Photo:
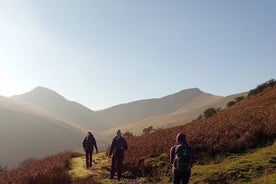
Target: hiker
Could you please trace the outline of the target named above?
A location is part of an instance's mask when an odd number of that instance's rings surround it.
[[[191,148],[187,143],[185,134],[181,133],[177,133],[176,139],[177,145],[171,147],[170,152],[170,161],[173,165],[173,183],[176,184],[188,184],[191,173],[191,169],[193,165],[194,161],[194,157],[193,152]]]
[[[124,151],[128,149],[127,143],[123,137],[122,138],[121,132],[119,129],[117,132],[117,137],[116,135],[113,139],[110,150],[109,155],[110,156],[112,157],[112,163],[111,168],[110,179],[112,179],[114,178],[115,170],[117,171],[117,179],[120,180],[122,175],[122,163],[124,159]]]
[[[96,152],[97,153],[98,153],[98,149],[97,146],[96,141],[92,133],[90,132],[88,132],[86,137],[84,138],[83,143],[83,147],[86,154],[86,168],[88,169],[92,167],[92,156],[94,149],[95,146]]]

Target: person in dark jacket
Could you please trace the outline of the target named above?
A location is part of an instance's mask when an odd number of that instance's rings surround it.
[[[122,175],[122,163],[124,159],[124,151],[128,149],[128,147],[127,143],[123,137],[122,138],[121,132],[119,129],[117,132],[117,137],[116,135],[113,139],[110,150],[109,155],[110,156],[112,157],[112,163],[111,168],[110,179],[112,179],[114,178],[115,170],[117,170],[117,174],[118,178],[116,179],[120,180]]]
[[[191,169],[194,162],[195,162],[194,157],[193,151],[186,141],[186,137],[185,134],[181,133],[178,133],[176,137],[176,139],[177,145],[171,147],[170,152],[170,163],[174,164],[173,165],[173,183],[176,184],[188,184],[191,173]],[[184,156],[187,158],[181,160],[177,157],[181,157],[180,153],[183,155],[190,155],[188,156]],[[183,160],[185,160],[185,161],[181,161]],[[184,163],[179,163],[182,162]],[[182,153],[181,151],[182,149]]]
[[[98,149],[97,146],[96,141],[92,133],[90,132],[88,132],[86,137],[84,138],[83,143],[83,148],[86,154],[86,167],[87,169],[92,167],[92,156],[94,149],[95,146],[96,152],[97,153],[98,153]]]

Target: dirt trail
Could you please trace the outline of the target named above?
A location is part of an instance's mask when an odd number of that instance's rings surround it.
[[[135,179],[123,178],[119,181],[115,178],[111,180],[110,178],[109,180],[110,171],[111,159],[106,156],[105,153],[99,153],[97,154],[93,154],[93,165],[91,169],[86,169],[85,164],[85,157],[79,157],[71,159],[70,163],[71,167],[72,168],[68,171],[71,176],[72,176],[74,184],[94,184],[92,183],[99,184],[139,184],[143,183],[139,179]]]

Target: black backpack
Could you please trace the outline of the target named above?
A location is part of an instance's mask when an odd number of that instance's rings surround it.
[[[92,149],[93,147],[93,138],[91,136],[87,136],[89,137],[86,137],[85,142],[85,149]]]
[[[125,148],[125,143],[123,138],[119,138],[117,141],[116,139],[115,146],[116,151],[124,150]]]
[[[187,171],[191,169],[192,163],[192,155],[191,150],[189,146],[185,144],[184,145],[180,144],[181,145],[177,145],[175,149],[175,153],[174,166],[176,170],[183,171]]]

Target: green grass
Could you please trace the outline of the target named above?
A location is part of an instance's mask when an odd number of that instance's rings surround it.
[[[272,184],[276,183],[276,145],[274,145],[264,148],[259,149],[251,153],[240,155],[234,155],[227,158],[219,164],[203,165],[195,165],[193,168],[190,183],[255,183],[267,183]]]
[[[71,171],[70,169],[69,173],[73,178],[86,178],[92,175],[90,171],[86,169],[85,168],[85,157],[79,157],[75,158],[72,158],[70,161],[70,165]]]
[[[110,183],[108,177],[109,177],[109,173],[108,168],[110,167],[111,159],[110,159],[106,156],[104,152],[96,154],[93,154],[93,165],[91,169],[86,169],[85,156],[81,157],[73,158],[70,161],[70,168],[72,168],[68,171],[71,176],[76,183],[106,183]]]

